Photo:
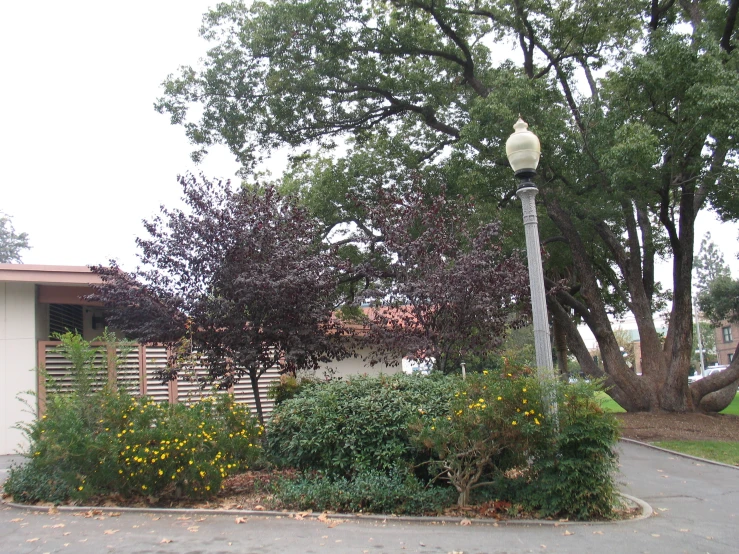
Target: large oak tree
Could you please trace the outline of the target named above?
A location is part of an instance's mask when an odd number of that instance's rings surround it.
[[[739,366],[688,386],[692,338],[691,275],[694,250],[694,221],[700,210],[711,209],[729,220],[739,215],[737,167],[739,112],[736,21],[739,0],[564,1],[522,0],[274,0],[263,2],[222,4],[204,18],[203,35],[214,43],[201,68],[186,68],[168,80],[157,108],[184,126],[200,157],[212,143],[226,143],[248,172],[259,155],[277,146],[330,146],[337,137],[351,138],[353,147],[340,162],[324,162],[323,171],[344,173],[346,186],[362,190],[367,179],[380,179],[403,167],[444,173],[451,194],[468,193],[487,201],[491,210],[509,211],[515,191],[502,147],[519,112],[541,138],[543,153],[539,182],[542,216],[542,241],[550,254],[546,269],[551,284],[564,282],[548,298],[556,333],[577,357],[584,371],[599,375],[575,326],[576,319],[588,325],[598,342],[612,396],[628,410],[685,410],[721,408],[713,392],[739,381]],[[636,376],[623,360],[608,316],[629,311],[634,314],[641,339],[643,376]],[[665,297],[653,270],[659,258],[672,259],[671,306],[667,336],[661,337],[653,320]],[[358,216],[341,197],[324,193],[324,209],[336,222]],[[514,61],[501,59],[500,45],[515,46]],[[193,120],[188,109],[194,104],[199,107]],[[377,167],[369,162],[368,152],[376,155]]]

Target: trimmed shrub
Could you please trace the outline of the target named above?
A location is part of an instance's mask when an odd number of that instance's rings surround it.
[[[277,485],[275,495],[277,500],[292,509],[305,510],[397,514],[438,514],[446,507],[453,503],[455,494],[453,490],[447,487],[425,487],[411,472],[393,471],[387,473],[375,470],[368,470],[356,474],[351,478],[338,477],[334,478],[318,475],[306,475],[296,480],[284,480]]]
[[[388,471],[393,468],[418,462],[419,450],[411,444],[409,423],[421,412],[434,416],[445,415],[456,379],[398,375],[375,377],[360,377],[305,386],[299,395],[277,406],[267,426],[266,446],[269,456],[278,465],[325,472],[333,476],[348,476],[370,470]]]
[[[560,427],[558,432],[553,434],[553,439],[542,444],[535,454],[530,475],[525,485],[518,490],[519,500],[528,509],[536,510],[544,517],[566,516],[578,519],[606,519],[612,517],[617,495],[614,477],[617,466],[617,455],[614,449],[619,437],[618,422],[612,414],[606,413],[601,409],[595,396],[597,386],[582,382],[576,384],[560,386],[558,390]]]

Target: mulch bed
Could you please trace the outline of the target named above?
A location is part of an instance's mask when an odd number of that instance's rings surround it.
[[[682,414],[670,413],[627,413],[615,414],[622,426],[622,437],[647,442],[654,442],[672,440],[697,441],[726,441],[739,442],[739,416],[719,414],[686,413]]]

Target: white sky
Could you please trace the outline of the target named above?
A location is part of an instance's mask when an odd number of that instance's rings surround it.
[[[28,232],[32,249],[23,252],[23,262],[31,264],[83,265],[103,263],[116,258],[126,270],[136,266],[134,237],[144,234],[141,220],[157,214],[159,205],[177,203],[181,193],[175,177],[189,170],[202,171],[209,177],[233,178],[238,167],[225,149],[212,149],[204,164],[196,168],[188,156],[191,150],[181,126],[171,126],[168,117],[154,112],[152,103],[160,94],[160,83],[180,65],[195,64],[207,48],[198,33],[202,14],[217,0],[131,0],[124,2],[38,0],[34,2],[3,2],[0,6],[0,210],[12,216],[16,232]],[[719,225],[710,213],[699,217],[696,246],[709,228],[736,276],[739,272],[737,225]],[[663,267],[658,278],[667,283],[671,281],[668,267]]]

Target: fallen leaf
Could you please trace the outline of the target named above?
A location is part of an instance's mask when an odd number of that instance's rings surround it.
[[[594,531],[593,534],[603,535],[603,531]]]
[[[652,537],[658,538],[661,536],[658,534],[651,534]]]
[[[330,522],[327,525],[328,528],[333,528],[337,526],[340,522],[335,520]]]
[[[260,511],[264,511],[266,509],[263,507],[264,506],[258,505],[254,507],[254,510]]]
[[[176,519],[178,520],[187,520],[191,519],[190,516],[181,516]]]
[[[108,515],[108,517],[118,517],[122,514],[119,512],[110,512],[106,515]]]
[[[419,545],[422,546],[426,546],[426,544],[422,542],[419,542]]]
[[[52,529],[63,528],[65,527],[65,524],[61,523],[50,526]]]
[[[465,518],[466,519],[462,519],[460,523],[460,526],[470,526],[472,523],[469,519]]]
[[[193,533],[198,532],[199,528],[198,526],[192,526],[187,528],[188,531]]]
[[[120,531],[117,529],[107,529],[109,530],[105,530],[104,533],[106,535],[112,535]]]
[[[681,529],[678,531],[686,533],[691,531],[688,529]]]
[[[294,519],[300,521],[300,520],[304,520],[304,517],[299,514],[294,514]]]
[[[167,544],[173,542],[172,539],[164,538],[160,541],[160,543]]]
[[[249,520],[245,517],[238,517],[236,518],[235,519],[235,523],[238,524],[246,523]]]
[[[26,542],[31,543],[35,542],[39,540],[39,538],[30,538],[32,539],[27,539]]]
[[[18,522],[23,521],[23,518],[15,518],[10,520],[12,522]]]
[[[570,530],[565,530],[564,533],[562,533],[563,536],[567,536],[574,535],[574,533],[569,531]]]
[[[339,539],[335,541],[337,543],[341,543],[342,541],[343,540]]]
[[[307,511],[300,512],[297,514],[303,517],[304,517],[308,516],[312,514],[312,511],[309,510]]]
[[[201,517],[197,519],[196,518],[195,522],[202,522],[206,520],[206,517]]]
[[[317,517],[318,521],[325,522],[328,520],[328,517],[326,513],[325,512],[321,514]]]
[[[67,536],[71,534],[71,532],[65,532],[64,531],[63,536]]]
[[[52,507],[49,508],[48,513],[50,515],[55,515],[59,513],[59,511],[57,507],[52,506]]]

